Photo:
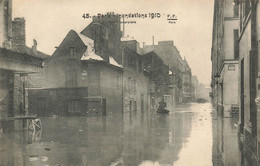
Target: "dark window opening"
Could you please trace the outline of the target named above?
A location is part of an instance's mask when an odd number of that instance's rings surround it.
[[[76,57],[76,52],[74,47],[70,47],[69,50],[69,54],[71,59],[75,59]]]
[[[76,87],[77,85],[77,70],[69,70],[68,72],[67,70],[66,81],[66,87]]]
[[[239,59],[239,33],[237,29],[235,29],[234,32],[234,59]]]
[[[237,19],[239,12],[238,8],[239,10],[239,5],[238,4],[234,2],[233,8],[234,14],[233,12],[235,18],[236,17]]]

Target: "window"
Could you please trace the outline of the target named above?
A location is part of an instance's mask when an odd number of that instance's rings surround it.
[[[76,54],[75,47],[70,47],[69,50],[69,54],[71,59],[75,59],[76,58]]]
[[[87,70],[85,69],[83,69],[82,74],[82,76],[87,76]]]
[[[239,5],[235,2],[233,2],[233,9],[234,13],[233,13],[235,18],[237,18],[239,13],[239,9],[238,11]]]
[[[237,29],[235,29],[234,32],[234,59],[239,59],[239,33]]]
[[[67,71],[66,80],[66,87],[76,87],[77,85],[77,70],[69,70]]]
[[[228,65],[228,70],[230,71],[234,71],[235,69],[235,65],[231,64]]]
[[[131,57],[129,57],[128,60],[128,66],[130,67],[134,67],[132,68],[136,69],[136,62],[135,58]]]
[[[128,91],[131,92],[131,77],[128,77]]]
[[[68,113],[80,113],[81,108],[80,105],[80,100],[74,99],[70,100],[68,100],[67,104],[68,102]]]

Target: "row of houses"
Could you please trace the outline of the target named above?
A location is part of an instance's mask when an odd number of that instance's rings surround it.
[[[246,0],[242,1],[236,0],[215,0],[212,42],[212,52],[211,56],[212,64],[211,93],[213,101],[220,115],[224,117],[232,117],[235,113],[239,118],[239,133],[243,142],[246,144],[247,150],[246,154],[250,154],[256,163],[251,165],[259,165],[260,157],[260,114],[258,98],[259,96],[259,52],[259,13],[260,5],[258,0]]]
[[[100,114],[123,112],[143,112],[150,109],[157,109],[159,101],[163,99],[167,102],[167,108],[172,109],[182,103],[192,101],[191,70],[186,60],[181,58],[180,54],[173,42],[174,41],[162,41],[155,45],[145,45],[142,49],[136,40],[127,36],[122,36],[122,32],[120,29],[120,18],[113,13],[108,13],[109,17],[93,17],[91,23],[79,33],[71,29],[50,58],[45,60],[44,72],[41,74],[45,84],[32,88],[28,88],[28,108],[30,113],[35,113],[45,116],[51,115]],[[81,95],[75,95],[80,92]]]
[[[83,115],[98,114],[103,115],[107,113],[130,112],[134,112],[144,113],[144,111],[152,109],[157,110],[159,101],[163,99],[167,102],[167,109],[172,110],[180,104],[191,101],[193,93],[191,79],[191,70],[185,58],[183,60],[173,41],[161,41],[156,45],[144,45],[142,49],[136,40],[127,36],[122,36],[122,32],[120,29],[120,18],[113,13],[108,14],[109,17],[93,17],[91,23],[79,33],[71,29],[51,56],[37,50],[37,41],[33,40],[33,47],[26,46],[25,18],[16,18],[12,21],[12,1],[6,0],[1,2],[2,11],[1,20],[1,40],[2,57],[7,59],[1,62],[1,90],[6,93],[1,93],[1,105],[5,105],[4,102],[9,97],[8,103],[1,112],[5,112],[6,116],[10,116],[32,114],[36,114],[40,116],[50,116]]]

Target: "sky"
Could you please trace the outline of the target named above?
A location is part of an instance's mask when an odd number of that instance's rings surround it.
[[[18,17],[24,17],[26,21],[26,45],[31,47],[35,38],[38,44],[37,49],[52,56],[55,49],[62,41],[68,32],[72,29],[78,32],[82,30],[91,22],[91,18],[82,18],[83,14],[89,14],[90,16],[112,12],[120,14],[127,14],[132,13],[147,14],[147,18],[137,18],[125,19],[125,21],[135,21],[135,24],[125,23],[125,34],[135,38],[142,46],[143,42],[148,45],[152,44],[152,36],[154,36],[154,43],[165,40],[173,40],[175,45],[178,49],[183,59],[185,57],[192,70],[192,74],[198,77],[199,82],[209,86],[211,78],[211,59],[210,61],[211,52],[212,32],[214,0],[128,0],[71,0],[13,0],[13,18]],[[170,23],[167,19],[168,15],[173,16],[174,14],[176,19],[175,23]],[[149,15],[151,13],[159,13],[160,17],[152,19]]]

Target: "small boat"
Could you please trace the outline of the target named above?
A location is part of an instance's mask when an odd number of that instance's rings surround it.
[[[156,112],[156,113],[163,114],[168,114],[169,112],[170,111],[165,109],[159,110],[159,108]]]

